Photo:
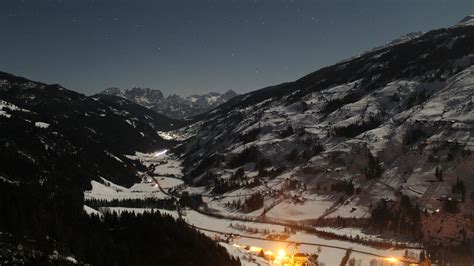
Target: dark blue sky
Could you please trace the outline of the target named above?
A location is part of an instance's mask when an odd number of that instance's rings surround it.
[[[474,0],[315,0],[311,1],[265,0],[173,0],[167,1],[151,0],[0,0],[0,70],[49,83],[59,83],[67,88],[88,94],[94,93],[111,86],[126,88],[137,86],[159,88],[166,94],[172,93],[187,94],[233,89],[238,92],[244,92],[287,81],[291,81],[325,66],[388,42],[406,33],[450,26],[462,19],[466,15],[474,13]]]

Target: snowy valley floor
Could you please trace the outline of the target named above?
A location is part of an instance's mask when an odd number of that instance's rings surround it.
[[[309,253],[317,253],[321,249],[319,260],[327,265],[338,265],[349,247],[353,250],[351,257],[361,261],[361,265],[369,265],[371,260],[383,257],[392,257],[401,258],[406,250],[380,249],[345,241],[326,239],[313,234],[302,231],[291,231],[284,226],[260,222],[236,220],[213,217],[191,209],[181,211],[182,218],[190,225],[212,238],[223,240],[232,234],[233,236],[228,243],[220,242],[232,255],[239,257],[244,265],[270,265],[268,261],[258,256],[256,252],[243,248],[247,246],[257,247],[275,252],[281,249],[285,249],[289,255],[295,246],[289,243],[302,243],[298,248],[298,252]],[[154,171],[155,179],[160,185],[161,189],[155,184],[154,180],[145,178],[143,182],[136,184],[130,188],[121,187],[104,179],[100,182],[92,181],[92,191],[85,191],[85,198],[110,201],[116,199],[163,199],[171,197],[166,191],[178,188],[183,189],[182,173],[179,162],[167,155],[145,154],[137,154],[135,158],[139,158],[145,165],[158,164]],[[268,216],[274,218],[289,217],[294,220],[300,220],[320,217],[332,203],[324,197],[315,196],[305,204],[298,208],[286,201],[282,201],[268,212]],[[88,213],[100,214],[104,211],[111,211],[120,213],[125,211],[139,213],[155,211],[170,215],[177,218],[181,215],[175,210],[168,210],[153,208],[141,208],[109,207],[96,210],[84,205],[84,210]],[[321,227],[317,229],[343,235],[359,236],[382,241],[391,241],[378,236],[366,235],[358,228],[343,228]],[[238,216],[239,212],[230,212],[215,202],[208,196],[206,201],[211,208],[215,208],[226,214]],[[246,191],[235,191],[228,195],[229,199],[245,195]],[[259,215],[261,210],[244,216],[240,212],[240,217],[248,217],[253,219]],[[286,235],[285,241],[270,240],[271,236]],[[186,191],[203,192],[201,188],[185,188]],[[363,216],[367,213],[358,211],[357,215]],[[267,185],[274,187],[280,185],[276,183]]]

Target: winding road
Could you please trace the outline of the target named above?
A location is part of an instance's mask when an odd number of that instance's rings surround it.
[[[323,247],[341,250],[345,250],[349,249],[338,246],[315,242],[302,242],[283,240],[273,240],[261,237],[248,235],[236,234],[231,232],[227,232],[194,226],[184,219],[182,213],[181,209],[179,205],[179,197],[176,196],[169,193],[163,189],[156,178],[151,176],[151,177],[157,185],[160,191],[166,195],[170,196],[176,200],[176,210],[178,214],[179,219],[185,222],[188,227],[204,232],[213,233],[226,236],[231,235],[237,236],[240,238],[252,239],[270,242],[279,243],[284,243],[311,246]],[[352,248],[352,252],[361,254],[368,255],[379,258],[388,258],[384,255],[378,254],[361,250],[353,249]],[[413,261],[405,260],[400,257],[399,261],[413,264]],[[225,220],[234,221],[233,219],[229,219],[219,218]],[[267,224],[268,223],[262,222],[257,223]],[[199,212],[204,215],[206,214]],[[255,220],[251,222],[256,222]]]

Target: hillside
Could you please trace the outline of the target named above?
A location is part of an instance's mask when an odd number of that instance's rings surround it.
[[[181,120],[195,116],[208,111],[217,106],[224,103],[237,95],[234,91],[230,90],[223,94],[215,92],[211,92],[206,94],[195,94],[184,97],[174,94],[164,97],[163,93],[158,89],[142,88],[135,88],[122,90],[118,88],[108,88],[97,95],[110,95],[120,97],[126,99],[162,114],[175,119],[181,119]]]
[[[65,89],[58,85],[48,85],[13,76],[5,73],[0,73],[0,129],[3,133],[1,141],[2,148],[0,153],[3,163],[0,174],[3,178],[11,181],[30,182],[45,182],[51,178],[58,178],[58,182],[71,182],[87,188],[91,179],[108,178],[124,185],[130,185],[139,180],[135,169],[141,169],[139,164],[123,156],[125,154],[132,154],[137,151],[153,151],[172,145],[170,141],[163,140],[156,132],[160,130],[168,130],[181,126],[182,122],[170,119],[140,106],[124,100],[105,97],[89,97]]]
[[[429,214],[439,209],[456,213],[457,217],[468,218],[474,207],[470,192],[474,191],[473,166],[474,132],[474,28],[468,19],[453,27],[435,30],[398,41],[317,71],[297,80],[238,96],[210,111],[197,117],[198,123],[172,133],[176,136],[185,136],[185,143],[175,151],[182,156],[187,181],[215,197],[206,204],[214,211],[225,213],[238,211],[246,216],[303,222],[316,222],[326,218],[370,218],[373,210],[381,201],[400,203],[403,195]],[[467,232],[472,237],[472,228],[461,222],[454,231],[446,227],[437,231],[424,231],[424,240],[448,237],[460,242]],[[246,203],[251,194],[259,204],[251,207]]]
[[[180,127],[183,122],[168,118],[121,98],[109,96],[88,97],[56,85],[48,85],[0,72],[0,161],[0,214],[0,265],[137,265],[176,264],[197,265],[204,260],[210,265],[239,265],[239,261],[230,257],[224,248],[219,246],[207,237],[170,216],[158,211],[141,215],[126,212],[101,214],[88,213],[84,205],[84,191],[106,179],[126,187],[142,181],[143,173],[149,169],[138,160],[129,156],[139,152],[154,152],[176,144],[161,138],[157,132]]]
[[[474,222],[474,16],[469,16],[452,27],[405,35],[392,42],[309,74],[295,81],[279,84],[241,95],[235,93],[164,97],[160,90],[137,88],[126,90],[112,88],[94,96],[87,96],[56,85],[49,85],[0,72],[0,214],[0,263],[47,265],[51,264],[134,265],[238,265],[242,262],[266,264],[285,256],[280,253],[283,244],[302,252],[303,256],[333,265],[356,258],[366,263],[376,260],[425,261],[425,255],[440,264],[466,265],[473,262]]]

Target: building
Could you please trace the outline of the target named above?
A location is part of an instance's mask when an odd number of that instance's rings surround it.
[[[370,266],[421,266],[419,265],[426,266],[432,266],[431,262],[428,260],[427,260],[421,264],[413,260],[413,262],[409,262],[412,260],[406,259],[402,262],[403,261],[398,261],[387,259],[372,259],[370,262]],[[425,263],[427,264],[422,264]]]
[[[308,266],[308,255],[304,253],[297,253],[293,255],[293,265],[296,266]]]
[[[395,262],[388,261],[384,259],[372,259],[370,262],[370,266],[400,266],[403,264],[398,264]]]

